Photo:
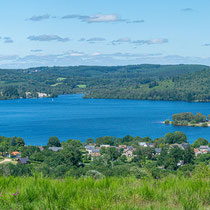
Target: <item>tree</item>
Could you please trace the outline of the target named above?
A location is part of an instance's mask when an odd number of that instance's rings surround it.
[[[173,157],[176,163],[177,163],[181,160],[183,160],[184,151],[177,146],[172,147],[169,151],[169,155],[172,159]]]
[[[184,164],[192,164],[194,162],[195,154],[193,150],[189,144],[184,151],[183,160],[184,158]]]
[[[63,142],[64,147],[67,146],[72,146],[74,148],[81,148],[83,146],[80,140],[76,140],[71,139],[67,140],[64,144]]]
[[[167,119],[166,121],[165,119],[165,124],[169,125],[170,123],[171,122]]]
[[[79,148],[77,147],[75,148],[70,145],[66,146],[63,150],[59,151],[59,152],[61,155],[64,162],[62,163],[67,165],[70,166],[79,166],[79,163],[82,162],[82,154]]]
[[[200,113],[196,113],[195,120],[197,123],[201,122],[205,122],[206,121],[206,117],[202,114]]]
[[[50,137],[48,141],[48,142],[47,146],[50,147],[60,147],[61,146],[60,139],[59,141],[58,137]]]
[[[183,143],[187,142],[187,137],[185,133],[178,131],[177,130],[174,134],[174,143],[180,143],[178,144]]]
[[[165,134],[164,141],[165,139],[165,143],[172,144],[174,143],[174,134],[170,132],[170,133]]]
[[[157,164],[160,166],[166,165],[165,164],[166,159],[168,159],[168,146],[164,146],[162,149],[160,154],[158,158]]]
[[[15,142],[16,140],[16,146],[21,147],[25,146],[25,144],[24,140],[20,137],[16,138]]]
[[[93,138],[90,138],[86,139],[85,143],[89,145],[90,144],[94,144],[94,139]]]
[[[208,140],[205,139],[200,137],[201,138],[199,138],[191,145],[195,148],[197,148],[203,145],[208,145]]]
[[[11,146],[16,146],[17,145],[16,140],[15,138],[12,138],[11,142]]]
[[[95,143],[98,145],[102,145],[105,144],[110,145],[114,145],[115,138],[114,137],[106,136],[105,137],[101,137],[97,138]]]
[[[181,144],[179,143],[183,143],[187,142],[187,137],[185,133],[178,131],[174,132],[176,133],[171,133],[171,132],[166,134],[164,138],[165,139],[165,143],[172,144],[177,143]]]

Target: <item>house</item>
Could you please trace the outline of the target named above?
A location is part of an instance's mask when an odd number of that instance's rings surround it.
[[[209,149],[209,147],[207,146],[200,146],[199,148],[200,152],[204,153],[208,153]]]
[[[148,146],[146,142],[138,142],[139,146],[143,147],[147,147]]]
[[[189,145],[189,143],[182,143],[181,146],[184,151]]]
[[[123,156],[124,154],[128,159],[128,157],[132,157],[133,156],[133,152],[131,150],[127,150],[123,152]]]
[[[198,149],[194,148],[194,150],[195,156],[199,156],[197,155],[202,154]]]
[[[111,146],[109,145],[100,145],[101,149],[103,147],[108,148]]]
[[[159,155],[160,155],[160,154],[162,150],[161,148],[155,148],[155,153]]]
[[[206,151],[208,151],[209,147],[207,146],[200,146],[199,149],[201,152]]]
[[[91,155],[93,161],[93,157],[99,157],[100,155],[100,149],[95,149],[93,151],[92,149]]]
[[[149,147],[153,148],[154,147],[154,143],[147,143],[147,147]]]
[[[135,150],[134,149],[132,146],[128,146],[127,149],[131,151]]]
[[[21,164],[28,164],[29,163],[29,159],[27,158],[18,158],[18,163]]]
[[[89,155],[90,154],[91,154],[94,149],[95,151],[95,146],[90,145],[86,145],[88,146],[85,146],[85,148]]]
[[[11,153],[11,158],[20,158],[20,152],[16,151],[15,151]]]
[[[43,98],[48,97],[48,94],[39,92],[37,92],[38,98]]]
[[[184,143],[180,144],[174,143],[176,144],[171,144],[170,147],[171,148],[175,146],[179,147],[180,149],[185,150],[189,145],[189,143]]]
[[[50,150],[54,152],[56,152],[63,149],[62,147],[49,147],[48,150]]]
[[[121,150],[122,147],[122,149],[126,149],[127,147],[127,145],[120,145],[118,146]]]

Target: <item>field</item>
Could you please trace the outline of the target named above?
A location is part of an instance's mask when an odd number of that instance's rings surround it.
[[[188,178],[173,176],[160,180],[151,179],[139,180],[133,177],[127,178],[105,178],[96,180],[92,178],[83,178],[77,179],[71,178],[67,178],[60,180],[55,180],[48,178],[42,178],[40,174],[33,177],[0,177],[0,209],[63,209],[123,209],[127,210],[132,209],[210,209],[210,188],[209,179],[205,178]]]

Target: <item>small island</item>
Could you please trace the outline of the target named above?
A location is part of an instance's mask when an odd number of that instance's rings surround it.
[[[207,117],[201,113],[196,113],[196,115],[195,115],[191,112],[186,112],[182,113],[174,114],[172,117],[172,121],[171,121],[167,119],[164,123],[168,125],[171,124],[174,126],[183,126],[200,127],[210,127],[210,113]]]

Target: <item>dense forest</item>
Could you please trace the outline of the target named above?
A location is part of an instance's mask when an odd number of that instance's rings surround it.
[[[148,65],[118,66],[109,67],[101,66],[86,66],[64,67],[43,67],[24,69],[14,69],[0,70],[0,99],[30,98],[31,97],[55,97],[62,94],[84,93],[84,98],[113,98],[128,99],[151,100],[172,100],[195,101],[210,101],[210,68],[206,66],[200,65]]]

